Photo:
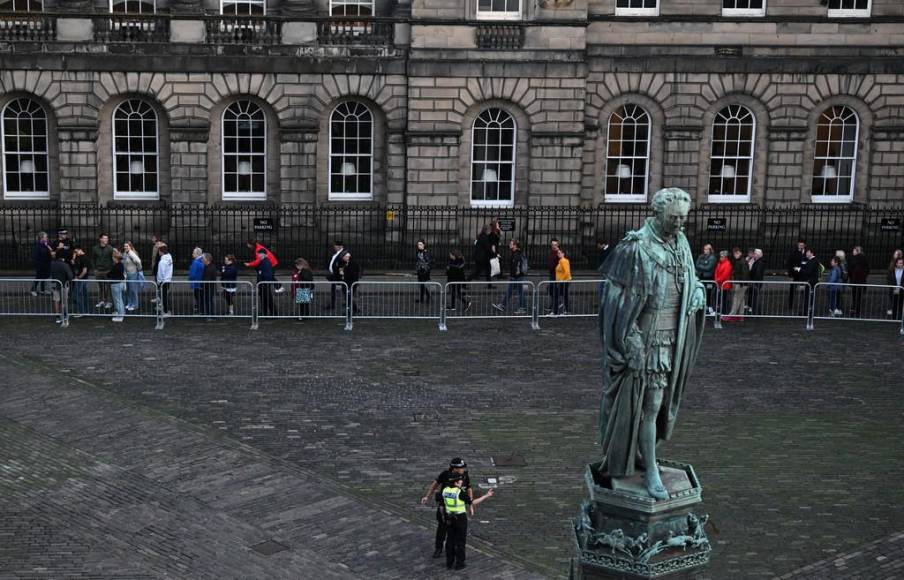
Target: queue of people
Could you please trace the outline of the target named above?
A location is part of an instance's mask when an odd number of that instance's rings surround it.
[[[841,284],[852,284],[848,312],[853,317],[860,317],[863,309],[863,296],[870,272],[869,263],[860,245],[852,248],[850,258],[844,250],[838,250],[825,266],[817,257],[815,251],[801,239],[790,252],[785,262],[786,271],[790,282],[787,297],[787,312],[803,315],[807,313],[810,294],[823,279],[827,286],[827,316],[840,317],[845,315]],[[761,315],[761,299],[764,287],[765,272],[764,252],[759,248],[749,248],[745,254],[740,247],[720,251],[717,257],[711,244],[706,244],[694,263],[698,280],[715,282],[707,290],[708,314],[714,315],[714,292],[721,292],[721,320],[727,322],[743,321],[745,315]],[[887,269],[885,285],[889,286],[887,317],[897,320],[901,318],[904,301],[904,255],[901,250],[895,250]]]

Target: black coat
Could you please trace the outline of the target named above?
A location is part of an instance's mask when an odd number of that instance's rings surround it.
[[[451,282],[466,281],[465,263],[464,258],[454,258],[448,263],[446,271],[447,275],[447,281]]]
[[[755,281],[763,281],[765,273],[765,263],[763,258],[756,260],[750,268],[750,280]]]
[[[787,259],[785,265],[789,277],[796,281],[802,280],[801,275],[793,269],[799,267],[803,268],[807,260],[804,252],[801,252],[796,249],[792,250]]]
[[[804,263],[798,276],[798,281],[807,282],[812,289],[819,282],[820,272],[820,262],[814,257]]]
[[[852,255],[847,259],[848,267],[849,281],[854,284],[865,284],[869,275],[870,270],[866,256],[862,254]]]
[[[475,263],[486,263],[494,256],[492,249],[493,244],[489,234],[481,233],[476,240],[474,248],[473,259]]]
[[[340,270],[340,274],[341,278],[349,288],[356,282],[360,280],[360,268],[357,262],[356,263],[352,257],[349,262],[345,263]]]

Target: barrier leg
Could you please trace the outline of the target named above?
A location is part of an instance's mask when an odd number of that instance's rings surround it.
[[[447,331],[446,318],[446,311],[447,301],[446,290],[445,286],[440,286],[439,296],[440,300],[440,310],[439,331],[443,332]]]
[[[815,293],[812,289],[808,289],[807,304],[808,309],[806,327],[806,331],[812,331],[814,328],[815,300]]]
[[[69,285],[61,287],[61,297],[60,314],[61,322],[60,326],[63,328],[68,327],[69,323],[69,310],[68,306],[69,298]]]
[[[259,326],[259,299],[260,293],[258,292],[258,288],[257,284],[255,284],[252,297],[251,314],[251,330],[258,330]]]
[[[162,293],[161,287],[159,284],[156,289],[156,298],[155,311],[156,315],[155,330],[163,330],[164,328],[163,308]]]
[[[531,326],[533,330],[540,330],[539,319],[540,306],[539,305],[539,289],[535,286],[533,290],[532,303],[532,307]]]
[[[723,295],[721,289],[717,288],[716,293],[714,327],[716,329],[722,329],[721,315],[722,305],[722,297]]]
[[[349,288],[346,288],[346,298],[345,302],[346,314],[346,322],[344,330],[349,331],[353,330],[353,307],[354,295]]]

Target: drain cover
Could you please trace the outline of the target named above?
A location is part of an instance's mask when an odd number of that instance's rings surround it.
[[[490,457],[496,467],[523,467],[528,465],[523,455],[517,453],[513,453],[509,455],[503,455],[495,457]]]
[[[263,542],[250,546],[251,549],[265,556],[269,556],[288,549],[288,546],[282,544],[274,540],[268,540]]]

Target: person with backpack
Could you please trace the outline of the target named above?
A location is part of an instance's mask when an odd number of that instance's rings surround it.
[[[517,291],[518,302],[518,306],[514,313],[517,314],[523,314],[527,312],[524,296],[524,286],[523,282],[528,272],[528,261],[526,256],[521,249],[519,241],[515,240],[509,241],[510,256],[509,271],[511,282],[507,285],[507,289],[505,295],[500,303],[493,303],[492,306],[497,310],[501,312],[505,312],[508,304],[512,297],[513,291]]]
[[[424,239],[419,239],[416,245],[416,273],[419,283],[419,297],[416,301],[420,303],[430,301],[431,295],[425,282],[430,281],[430,277],[433,264],[433,260],[432,256],[426,247],[426,243]]]
[[[298,320],[301,321],[306,317],[310,316],[310,307],[313,300],[315,287],[313,273],[309,263],[303,258],[297,258],[294,263],[294,271],[292,275],[292,290],[296,306]]]

